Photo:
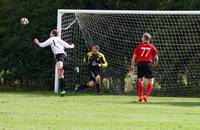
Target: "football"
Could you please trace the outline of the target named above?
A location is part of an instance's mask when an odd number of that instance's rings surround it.
[[[29,22],[27,18],[22,18],[20,22],[22,24],[20,25],[26,26]]]

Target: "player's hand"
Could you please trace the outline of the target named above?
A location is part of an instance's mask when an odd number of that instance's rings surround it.
[[[72,48],[75,48],[75,45],[73,43],[71,44]]]
[[[153,67],[156,68],[154,67],[158,67],[158,63],[153,63]]]
[[[39,41],[36,37],[34,40],[34,43],[39,44]]]
[[[83,64],[84,66],[88,65],[88,62],[84,61]]]
[[[135,67],[133,64],[130,68],[131,72],[132,71],[136,68]]]

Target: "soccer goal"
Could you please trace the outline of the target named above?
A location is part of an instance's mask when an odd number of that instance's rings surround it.
[[[108,92],[122,92],[130,89],[131,92],[136,92],[136,78],[135,73],[129,72],[133,50],[139,43],[143,33],[148,32],[153,36],[152,41],[159,50],[159,66],[155,68],[155,76],[154,94],[168,96],[200,96],[200,11],[135,11],[113,10],[70,10],[58,9],[57,28],[60,33],[60,37],[64,40],[70,43],[72,42],[76,45],[76,49],[72,50],[67,50],[69,64],[75,66],[80,66],[80,72],[78,75],[68,71],[65,76],[67,90],[72,91],[77,83],[80,84],[87,81],[88,79],[87,67],[81,66],[84,54],[90,49],[91,44],[95,43],[99,45],[101,49],[108,61],[109,66],[105,71],[105,79],[103,83],[105,89],[108,89]],[[55,92],[58,92],[58,80],[55,75]]]

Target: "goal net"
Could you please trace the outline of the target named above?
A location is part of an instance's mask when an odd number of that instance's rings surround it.
[[[65,74],[66,89],[69,91],[73,91],[76,85],[80,85],[86,83],[89,79],[88,68],[82,65],[84,55],[89,51],[92,44],[94,43],[100,45],[100,51],[105,54],[105,56],[109,64],[108,68],[103,71],[104,78],[102,83],[104,91],[111,93],[121,94],[128,93],[137,93],[137,79],[136,72],[129,71],[134,48],[140,43],[142,34],[146,32],[150,33],[153,37],[151,41],[158,48],[159,54],[159,67],[154,68],[155,76],[155,80],[154,89],[152,93],[156,95],[171,96],[200,96],[200,17],[200,11],[111,11],[89,10],[58,10],[58,23],[57,27],[60,33],[61,38],[69,43],[74,43],[77,47],[71,50],[67,49],[68,58],[67,63],[72,66],[79,66],[80,70],[79,74],[69,71]],[[55,93],[57,89],[57,82],[55,82]],[[88,91],[92,91],[90,88]]]

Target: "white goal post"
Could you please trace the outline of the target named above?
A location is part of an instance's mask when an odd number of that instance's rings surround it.
[[[72,36],[74,33],[72,27],[76,23],[80,29],[86,43],[91,43],[91,40],[99,42],[99,41],[108,42],[110,43],[110,47],[107,48],[107,52],[109,49],[113,49],[113,44],[118,41],[123,42],[129,49],[118,46],[122,50],[130,51],[131,47],[136,47],[129,44],[130,37],[132,37],[129,31],[135,30],[133,33],[137,36],[143,32],[148,31],[151,33],[156,33],[152,36],[156,37],[158,34],[165,38],[160,40],[155,38],[155,42],[162,42],[159,44],[159,48],[169,48],[161,52],[161,60],[163,60],[162,69],[158,70],[164,74],[159,76],[166,80],[168,78],[163,76],[167,75],[171,73],[173,78],[175,78],[180,74],[185,82],[184,78],[188,79],[186,85],[188,85],[189,75],[186,74],[190,68],[193,61],[188,62],[190,63],[185,63],[184,60],[187,60],[186,56],[190,56],[189,52],[186,51],[183,45],[188,46],[192,46],[193,50],[197,51],[194,49],[199,47],[195,42],[198,30],[197,30],[190,26],[200,26],[196,22],[200,21],[200,11],[169,11],[131,10],[85,10],[63,9],[58,9],[57,16],[57,28],[60,37],[67,41],[70,36],[72,41],[76,38]],[[178,40],[184,36],[187,42],[180,46],[181,50],[177,50],[180,52],[174,52],[174,59],[167,58],[168,53],[173,53],[173,48],[178,46],[179,44]],[[57,93],[58,91],[58,78],[56,68],[55,69],[55,77],[54,92]],[[185,64],[184,68],[179,67],[176,73],[178,74],[172,74],[173,70],[171,70],[175,65],[175,71],[178,64]],[[104,29],[113,25],[112,32],[106,33],[105,34]],[[115,27],[124,28],[121,33],[115,32]],[[87,37],[87,31],[95,33],[95,36]],[[196,71],[198,69],[196,64],[192,66],[192,71]],[[175,32],[177,30],[185,26],[189,26],[188,28],[184,28],[183,30]],[[167,86],[167,83],[161,80],[160,79],[159,84],[163,84]],[[134,43],[139,42],[138,37],[134,37]],[[113,68],[115,69],[117,63],[110,63]],[[169,81],[171,80],[173,85],[177,84],[178,81],[173,81],[170,78]],[[86,16],[87,14],[96,15],[91,18]],[[94,26],[99,26],[93,30],[88,26]],[[198,73],[197,76],[191,80],[199,80]],[[105,23],[106,19],[110,17],[113,19],[106,20],[110,23]],[[171,62],[176,61],[174,60],[178,60],[177,63],[172,65]],[[109,60],[113,61],[112,60],[113,56],[108,56]],[[122,25],[116,25],[124,22],[123,20],[127,21]],[[65,31],[71,29],[68,33],[67,35]],[[194,22],[190,22],[192,18],[194,18]],[[98,23],[96,25],[95,20],[99,20]],[[110,50],[117,54],[119,54],[114,50]],[[73,16],[69,16],[66,14],[73,14]],[[146,30],[145,26],[150,26]],[[108,39],[104,40],[107,35]],[[190,17],[194,15],[198,17]],[[139,25],[144,23],[147,25]],[[166,26],[162,26],[162,24],[166,24]],[[191,36],[187,35],[191,32]],[[168,70],[164,70],[166,66]],[[101,16],[106,14],[106,17]],[[128,17],[134,17],[129,19]],[[100,25],[104,23],[106,25]],[[123,32],[128,34],[122,34]],[[101,46],[105,46],[102,43]],[[164,73],[164,72],[170,70],[168,72]],[[179,81],[182,83],[182,79]],[[101,20],[104,22],[99,22]],[[97,38],[100,36],[102,38]],[[84,17],[80,16],[84,15]],[[102,26],[106,26],[105,28]],[[132,28],[129,30],[127,29]]]

